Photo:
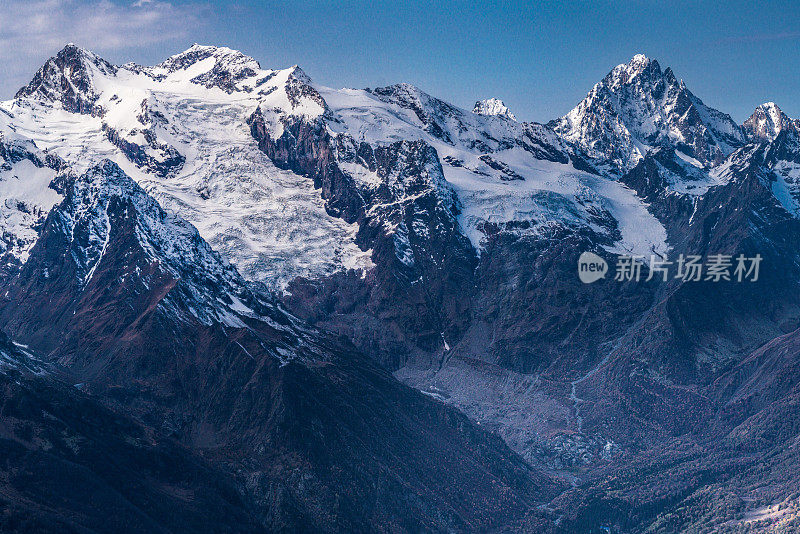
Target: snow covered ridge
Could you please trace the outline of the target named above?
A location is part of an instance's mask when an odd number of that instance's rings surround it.
[[[368,221],[396,238],[397,257],[406,264],[415,261],[405,245],[409,234],[436,231],[435,223],[398,219],[409,210],[427,210],[419,202],[424,188],[452,217],[476,250],[483,249],[487,225],[501,229],[521,221],[532,235],[553,225],[594,230],[615,250],[646,255],[666,248],[665,230],[633,191],[616,180],[654,150],[675,149],[676,167],[686,168],[667,177],[670,193],[699,195],[725,178],[724,173],[709,173],[746,140],[745,132],[726,115],[704,105],[668,70],[642,55],[613,69],[570,114],[548,125],[518,122],[500,100],[479,101],[473,111],[463,110],[407,84],[364,90],[327,88],[314,83],[297,65],[283,70],[262,69],[256,60],[230,48],[196,45],[154,66],[112,65],[92,53],[70,44],[45,64],[14,100],[0,104],[0,135],[30,144],[47,157],[59,157],[78,174],[109,158],[164,207],[193,224],[210,245],[247,277],[281,290],[297,277],[313,279],[352,268],[363,273],[373,267],[371,244],[359,238],[359,217],[335,217],[326,191],[315,189],[315,177],[284,165],[281,169],[260,149],[248,123],[258,114],[263,134],[282,149],[336,168],[354,184],[348,199]],[[13,176],[31,192],[25,210],[39,214],[31,218],[15,208],[13,221],[6,217],[8,233],[26,236],[5,248],[23,262],[38,223],[56,201],[42,167],[16,162]],[[422,145],[435,151],[435,165],[426,164],[425,184],[409,179],[420,160],[407,156],[424,152]],[[301,147],[290,129],[317,132]],[[320,151],[323,138],[331,152]]]
[[[305,97],[302,89],[305,76],[297,67],[278,71],[261,70],[255,60],[231,49],[196,45],[152,68],[135,65],[111,66],[84,49],[69,45],[41,68],[32,82],[18,93],[17,99],[0,104],[0,133],[29,141],[47,154],[60,156],[78,175],[106,158],[112,160],[164,206],[193,223],[212,246],[233,262],[248,277],[281,289],[296,276],[315,277],[349,268],[363,270],[371,267],[369,253],[355,245],[356,226],[329,215],[311,180],[276,168],[257,146],[245,121],[259,105],[280,109],[288,116],[315,115],[324,111],[318,102]],[[46,192],[47,180],[33,176],[24,168],[17,173],[19,180],[37,192]],[[44,214],[58,199],[48,199],[37,206]],[[24,261],[25,251],[13,249],[12,253]]]
[[[78,286],[87,287],[106,257],[114,236],[124,232],[119,227],[129,220],[134,220],[136,240],[147,257],[179,282],[161,304],[169,306],[172,298],[182,298],[181,304],[173,306],[177,314],[187,309],[203,323],[219,322],[234,327],[245,327],[242,318],[249,317],[275,325],[291,323],[290,319],[276,308],[276,304],[250,291],[238,272],[215,252],[201,237],[196,228],[181,218],[162,209],[157,202],[110,160],[105,160],[74,179],[67,189],[65,200],[51,213],[70,244],[69,253],[78,267]],[[129,264],[123,259],[124,264],[114,263],[114,269],[120,271],[121,283],[128,275],[126,270],[134,269],[144,284],[149,284],[147,276],[141,274],[141,264]]]
[[[83,282],[88,283],[108,244],[111,231],[109,213],[112,202],[116,199],[130,202],[135,210],[137,236],[141,245],[147,250],[153,259],[162,260],[165,267],[176,276],[182,276],[182,272],[196,266],[200,274],[212,276],[231,283],[235,276],[232,269],[226,267],[210,248],[201,239],[196,229],[182,219],[161,209],[157,202],[132,180],[113,161],[105,160],[75,179],[64,202],[59,207],[58,212],[73,242],[78,228],[83,226],[88,232],[88,244],[81,262],[87,272]]]
[[[116,74],[117,68],[93,53],[82,49],[70,43],[54,57],[49,59],[39,70],[29,84],[17,91],[16,98],[29,98],[49,102],[58,102],[68,111],[83,114],[95,113],[95,103],[100,96],[93,84],[97,74],[112,76]]]
[[[320,124],[336,141],[336,164],[356,181],[365,199],[384,186],[393,191],[390,197],[376,196],[378,204],[408,205],[416,196],[391,176],[379,176],[376,167],[358,158],[362,142],[378,149],[400,141],[421,141],[437,150],[445,179],[435,196],[447,198],[453,190],[460,205],[459,223],[476,248],[482,247],[484,225],[524,220],[532,222],[532,232],[555,217],[570,226],[593,224],[586,210],[584,188],[574,176],[592,177],[575,169],[568,147],[546,126],[475,114],[438,100],[407,84],[371,90],[335,90],[315,85],[297,66],[282,70],[262,70],[255,60],[231,49],[196,45],[152,68],[134,65],[110,66],[92,53],[70,45],[47,63],[17,99],[0,105],[0,131],[13,131],[34,141],[39,147],[64,159],[79,173],[108,157],[163,205],[193,223],[210,245],[232,261],[248,278],[266,282],[279,290],[297,276],[313,278],[344,269],[370,269],[370,252],[356,245],[357,226],[331,216],[310,179],[277,168],[257,147],[246,121],[258,108],[270,138],[280,138],[290,123]],[[622,221],[621,227],[657,226],[644,207],[638,212],[646,221]],[[570,210],[538,205],[543,196],[556,194]],[[633,205],[634,195],[621,187],[613,195],[630,197],[623,204]],[[404,226],[386,220],[387,231],[402,230]],[[612,212],[614,201],[607,201],[608,208],[591,207]],[[664,245],[649,243],[646,252]]]
[[[495,98],[488,99],[482,100],[476,102],[473,108],[473,113],[490,116],[501,116],[516,121],[516,117],[504,103],[503,101]]]
[[[595,174],[576,168],[572,152],[549,127],[533,123],[518,123],[502,117],[477,115],[439,100],[407,83],[370,90],[315,88],[326,103],[327,111],[316,118],[336,140],[336,159],[341,169],[356,181],[362,198],[369,198],[372,191],[393,190],[394,196],[381,202],[404,205],[414,201],[414,195],[402,193],[403,186],[392,180],[392,174],[381,175],[363,155],[404,140],[420,141],[436,150],[444,177],[442,187],[452,188],[457,195],[460,227],[478,253],[483,249],[486,224],[503,226],[513,222],[527,222],[530,233],[536,234],[558,224],[572,228],[589,227],[613,241],[619,238],[618,229],[597,222],[617,219],[623,242],[617,248],[621,250],[665,250],[664,231],[660,224],[636,198],[632,191],[616,183],[599,182]],[[397,249],[403,249],[406,229],[401,225],[390,227],[399,229]],[[413,259],[398,253],[398,258],[405,263],[412,263]],[[634,227],[647,229],[638,236],[632,235]],[[260,108],[263,115],[280,112]],[[632,209],[638,202],[640,209]]]

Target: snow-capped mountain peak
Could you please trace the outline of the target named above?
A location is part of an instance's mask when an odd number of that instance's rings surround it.
[[[260,66],[256,60],[248,56],[237,50],[222,46],[207,45],[203,45],[195,43],[189,48],[184,51],[169,57],[157,66],[164,68],[171,72],[180,69],[185,69],[190,67],[198,62],[213,56],[215,62],[240,63],[250,63],[254,70],[260,69]]]
[[[49,103],[60,102],[67,111],[83,114],[90,114],[96,111],[94,105],[99,96],[99,91],[95,85],[96,75],[115,75],[118,68],[93,53],[70,43],[42,66],[28,85],[20,89],[15,98],[28,98]]]
[[[17,139],[31,147],[29,151],[39,155],[7,161],[0,152],[0,191],[10,195],[0,210],[0,254],[9,253],[23,263],[48,210],[61,199],[49,186],[61,160],[78,175],[107,158],[113,160],[167,210],[178,213],[197,227],[205,240],[231,260],[246,275],[282,288],[296,276],[369,266],[369,254],[354,243],[355,226],[329,214],[311,179],[276,168],[254,139],[246,120],[260,107],[278,137],[285,122],[305,117],[312,119],[325,112],[325,103],[310,83],[308,76],[297,66],[279,70],[263,70],[254,59],[229,48],[195,45],[155,66],[124,65],[115,67],[89,52],[69,46],[59,55],[73,57],[85,67],[91,90],[78,93],[81,105],[62,105],[76,100],[71,83],[46,84],[52,91],[47,99],[35,92],[40,76],[30,84],[34,89],[0,105],[0,133],[4,146]],[[39,71],[51,72],[56,57]]]
[[[596,202],[587,202],[586,183],[597,183],[591,173],[576,172],[565,145],[549,127],[473,113],[433,97],[406,83],[366,91],[328,89],[315,84],[297,65],[281,70],[262,70],[255,60],[229,48],[195,45],[153,67],[126,65],[92,70],[94,116],[74,116],[74,111],[33,101],[22,105],[12,101],[1,106],[11,114],[0,115],[0,131],[15,131],[35,141],[41,149],[62,157],[78,174],[108,157],[167,209],[193,223],[210,245],[226,255],[245,275],[284,289],[293,278],[354,268],[370,268],[371,243],[355,243],[358,217],[362,200],[394,207],[417,198],[419,182],[399,180],[394,160],[425,165],[431,198],[440,200],[451,218],[457,213],[473,246],[481,247],[484,223],[505,224],[522,214],[538,228],[549,223],[552,209],[560,212],[568,225],[594,225],[599,214],[617,213],[620,203],[634,201],[629,192],[605,185]],[[329,199],[321,197],[307,176],[322,176],[335,166],[357,184],[358,190],[347,191],[348,216],[336,218]],[[303,168],[304,154],[293,160],[300,137],[328,143],[332,159],[324,169]],[[620,214],[621,238],[630,241],[627,230],[643,223],[629,224],[629,211]],[[654,231],[656,244],[648,243],[642,249],[663,248],[662,233]],[[643,207],[634,216],[655,224]],[[497,111],[507,108],[497,99],[487,108]],[[393,193],[384,199],[381,185],[385,183]],[[513,210],[502,207],[508,198],[514,199]],[[559,210],[561,199],[575,209]],[[387,232],[396,227],[385,218]]]
[[[670,68],[663,70],[657,61],[640,54],[627,63],[618,65],[594,87],[583,101],[565,116],[551,124],[564,139],[613,172],[625,172],[631,169],[651,150],[657,147],[675,148],[707,166],[718,163],[745,141],[739,126],[728,115],[707,106],[687,89]]]
[[[609,86],[614,87],[618,87],[622,85],[632,83],[634,78],[645,73],[655,76],[662,76],[660,65],[656,60],[649,58],[643,54],[636,54],[628,63],[617,65],[606,77]]]
[[[496,98],[490,98],[483,100],[477,101],[474,106],[472,111],[476,114],[490,116],[501,116],[512,120],[516,120],[516,117],[504,103],[503,101]]]
[[[240,83],[244,80],[256,77],[262,70],[260,64],[253,58],[231,48],[195,44],[185,51],[172,56],[156,67],[142,69],[158,80],[181,71],[190,82],[204,86],[208,88],[217,87],[229,93],[238,90],[252,91],[252,87],[245,87]],[[267,77],[270,73],[264,73]]]
[[[642,65],[646,66],[653,61],[645,55],[641,53],[634,55],[629,64],[630,66]]]
[[[748,140],[756,142],[770,142],[774,140],[782,130],[787,130],[800,131],[800,121],[791,119],[773,102],[767,102],[758,106],[750,117],[743,123],[743,129],[747,136]]]
[[[291,78],[303,83],[310,84],[312,83],[312,80],[302,68],[296,64],[288,69],[290,73]]]

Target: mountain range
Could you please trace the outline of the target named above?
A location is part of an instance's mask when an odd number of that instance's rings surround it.
[[[0,439],[7,475],[0,479],[0,530],[90,532],[151,531],[486,531],[561,532],[792,531],[800,524],[799,383],[793,372],[800,364],[800,123],[768,101],[741,125],[695,96],[672,70],[641,54],[612,69],[571,112],[546,124],[522,122],[497,98],[479,100],[469,112],[406,84],[364,89],[333,89],[317,84],[298,66],[273,71],[234,49],[195,45],[155,66],[115,65],[71,43],[46,62],[12,100],[0,103],[0,358]],[[715,255],[760,257],[759,276],[740,281],[655,276],[654,262]],[[614,269],[622,257],[641,257],[642,280],[581,282],[576,271],[582,252],[593,252]]]

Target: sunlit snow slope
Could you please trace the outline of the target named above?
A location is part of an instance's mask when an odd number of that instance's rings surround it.
[[[337,143],[333,163],[354,180],[363,199],[382,186],[390,191],[389,202],[401,205],[413,194],[395,175],[380,176],[356,155],[362,142],[376,148],[403,141],[418,141],[436,149],[443,179],[432,183],[438,197],[455,199],[460,228],[480,253],[487,225],[498,226],[522,222],[531,234],[554,225],[576,228],[588,227],[604,237],[609,249],[645,255],[666,252],[666,231],[632,190],[614,179],[603,177],[575,160],[574,154],[547,125],[515,122],[510,114],[484,115],[457,108],[406,84],[370,90],[336,90],[314,85],[301,69],[263,70],[253,59],[231,49],[196,45],[152,68],[130,64],[114,66],[90,52],[70,44],[48,61],[15,99],[0,104],[0,135],[62,160],[74,176],[106,158],[112,160],[167,209],[176,212],[197,227],[203,237],[247,277],[281,289],[297,276],[316,278],[344,269],[368,270],[372,265],[371,252],[356,245],[358,227],[330,214],[312,179],[276,167],[258,146],[247,121],[258,110],[272,139],[283,136],[289,123],[301,121],[323,129]],[[48,184],[56,170],[29,160],[7,161],[0,186],[6,197],[25,196],[27,212],[7,203],[3,208],[4,225],[22,238],[5,246],[23,262],[32,240],[25,237],[60,197]],[[401,234],[409,229],[386,223],[385,232]],[[364,205],[365,213],[387,207]]]
[[[99,68],[102,60],[82,49],[67,50],[78,57],[68,59],[86,68],[94,98],[88,113],[78,113],[38,90],[1,104],[0,129],[6,136],[34,140],[38,148],[60,156],[79,174],[106,157],[117,163],[167,209],[177,212],[198,228],[203,238],[232,261],[248,277],[280,287],[296,276],[317,276],[343,268],[369,268],[369,253],[361,251],[353,242],[356,227],[326,213],[323,200],[308,179],[276,168],[255,144],[245,120],[260,102],[289,106],[288,100],[268,96],[284,84],[294,70],[262,71],[254,60],[225,48],[195,46],[156,67],[144,68],[133,65]],[[58,200],[42,171],[23,161],[14,165],[13,173],[26,183],[27,196],[40,195],[39,205],[46,211]],[[1,189],[22,188],[6,177],[12,170],[4,171]]]

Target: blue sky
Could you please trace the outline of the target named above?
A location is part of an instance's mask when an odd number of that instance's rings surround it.
[[[40,64],[70,40],[97,52],[113,62],[156,63],[196,42],[231,46],[257,58],[265,68],[281,68],[297,63],[315,80],[328,86],[372,87],[404,81],[465,108],[476,100],[493,96],[503,99],[519,119],[544,122],[568,112],[610,68],[641,52],[672,68],[701,99],[743,121],[760,102],[773,100],[792,117],[800,117],[800,5],[790,2],[772,2],[761,7],[754,2],[561,2],[507,2],[497,3],[449,2],[290,2],[110,0],[5,0],[0,7],[0,60],[5,75],[0,78],[0,98],[8,98],[31,77]]]

